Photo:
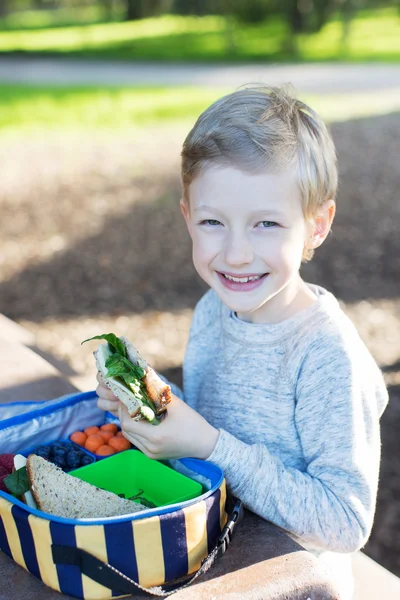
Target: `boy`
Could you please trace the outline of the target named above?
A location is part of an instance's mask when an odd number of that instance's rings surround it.
[[[334,216],[337,179],[335,148],[325,126],[314,111],[282,89],[251,87],[238,90],[214,103],[199,118],[184,143],[182,154],[183,197],[180,204],[193,244],[193,265],[211,288],[196,305],[184,362],[184,401],[175,396],[160,427],[132,420],[99,378],[99,407],[118,412],[126,438],[149,456],[157,459],[190,456],[213,461],[224,470],[229,490],[244,502],[246,507],[290,533],[302,545],[317,554],[333,568],[343,600],[352,597],[350,554],[363,546],[370,535],[376,499],[380,454],[379,419],[387,403],[387,393],[380,371],[335,298],[323,288],[305,283],[299,273],[300,266],[328,236]]]

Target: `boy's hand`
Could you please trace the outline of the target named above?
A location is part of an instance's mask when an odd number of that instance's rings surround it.
[[[179,398],[172,393],[172,399],[168,407],[166,415],[159,425],[155,426],[144,420],[134,421],[130,416],[123,402],[118,402],[118,414],[122,431],[127,439],[149,457],[157,460],[172,458],[190,457],[203,459],[207,459],[212,452],[217,442],[219,434],[218,430],[213,427],[200,415]],[[111,402],[107,398],[102,403]]]
[[[98,371],[97,376],[97,380],[99,384],[96,389],[96,394],[98,395],[98,399],[97,404],[100,409],[106,411],[111,412],[114,416],[118,417],[118,409],[120,402],[119,400],[113,393],[105,384],[102,376]]]

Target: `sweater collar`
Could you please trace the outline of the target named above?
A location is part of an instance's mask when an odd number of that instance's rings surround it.
[[[250,323],[240,319],[225,305],[221,301],[221,319],[224,331],[230,336],[242,342],[249,342],[253,344],[261,344],[281,342],[297,330],[303,326],[310,320],[314,320],[339,308],[339,304],[333,295],[325,289],[319,286],[312,284],[307,284],[316,296],[315,302],[310,306],[287,319],[277,323]]]

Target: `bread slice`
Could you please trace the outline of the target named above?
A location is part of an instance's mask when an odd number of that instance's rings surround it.
[[[54,464],[35,454],[30,454],[27,460],[27,472],[31,487],[31,491],[35,499],[38,509],[55,516],[73,519],[86,518],[101,518],[131,514],[146,509],[146,507],[133,501],[121,498],[115,494],[101,489],[68,474]]]
[[[156,415],[158,416],[166,410],[167,406],[171,400],[171,389],[146,362],[141,356],[134,346],[123,336],[119,338],[125,346],[128,358],[132,364],[141,366],[146,373],[144,381],[148,395],[154,405]],[[94,353],[97,369],[103,376],[105,385],[126,405],[129,415],[136,420],[143,418],[140,411],[143,403],[121,383],[114,378],[106,378],[107,369],[105,365],[107,358],[113,354],[107,344],[102,344]]]
[[[93,353],[96,363],[97,370],[102,374],[105,385],[113,392],[116,397],[124,403],[128,410],[130,416],[137,420],[141,419],[140,409],[142,405],[141,401],[122,384],[115,379],[106,377],[107,369],[105,365],[107,358],[112,355],[112,353],[107,344],[101,344],[97,350]]]
[[[141,356],[133,344],[125,337],[121,336],[120,340],[124,343],[127,353],[129,359],[133,364],[137,364],[145,370],[146,374],[144,381],[149,398],[151,399],[156,409],[156,414],[159,415],[164,412],[171,399],[171,389],[147,363]]]
[[[134,364],[137,364],[145,370],[147,369],[148,365],[147,363],[139,353],[135,347],[125,336],[121,336],[120,339],[125,346],[129,360]]]

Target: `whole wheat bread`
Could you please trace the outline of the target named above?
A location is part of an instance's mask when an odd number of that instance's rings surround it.
[[[32,492],[39,510],[56,516],[73,519],[84,518],[100,518],[130,514],[146,509],[146,507],[133,501],[124,499],[113,493],[101,489],[68,474],[54,464],[32,453],[28,458],[26,466]]]
[[[137,364],[143,368],[146,372],[145,380],[145,385],[148,393],[155,406],[156,414],[159,415],[164,412],[168,404],[171,400],[171,389],[145,361],[134,346],[126,337],[121,336],[120,340],[122,341],[126,349],[128,358],[133,364]],[[142,417],[140,410],[142,402],[127,391],[125,387],[113,378],[107,378],[105,375],[107,371],[105,364],[107,357],[111,356],[111,352],[108,348],[108,344],[102,344],[93,354],[95,358],[97,369],[102,376],[105,384],[114,394],[118,398],[124,403],[128,410],[129,415],[135,420],[140,420]]]
[[[142,403],[126,390],[123,385],[119,384],[115,379],[105,377],[107,370],[105,366],[105,363],[107,356],[111,356],[111,352],[108,348],[108,344],[102,344],[93,354],[96,362],[96,366],[98,371],[102,376],[104,383],[114,394],[120,400],[124,403],[128,410],[129,415],[136,420],[141,419],[140,408]],[[141,358],[140,366],[145,369],[147,365],[139,355],[135,356],[135,358]],[[132,360],[133,355],[131,359],[130,352],[128,354],[129,359]]]

